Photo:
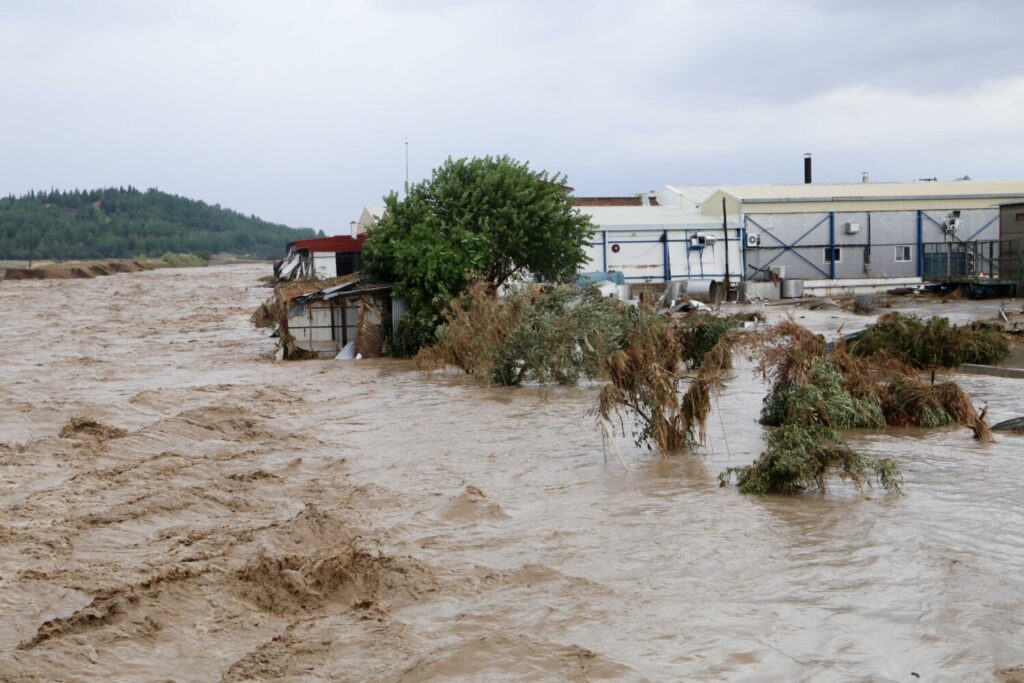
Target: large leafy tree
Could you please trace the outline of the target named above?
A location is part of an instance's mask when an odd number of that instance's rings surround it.
[[[474,281],[483,280],[493,292],[509,281],[529,275],[548,282],[571,281],[586,258],[583,247],[594,230],[589,218],[573,208],[563,175],[531,170],[529,165],[506,156],[480,158],[448,160],[426,180],[408,188],[403,200],[395,192],[384,198],[388,214],[369,231],[363,254],[364,266],[371,277],[395,284],[395,294],[407,298],[410,307],[400,326],[400,352],[413,353],[421,346],[433,343],[446,306]]]

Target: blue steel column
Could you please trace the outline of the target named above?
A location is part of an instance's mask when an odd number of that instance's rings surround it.
[[[602,249],[602,272],[607,272],[607,240],[606,231],[602,230],[602,243],[601,241]]]
[[[918,209],[917,214],[917,277],[923,277],[923,224],[922,211]]]
[[[747,278],[748,268],[747,239],[748,233],[746,225],[746,217],[744,214],[743,221],[743,225],[740,231],[741,240],[742,258],[741,270],[742,274],[742,279],[744,282]]]
[[[669,259],[669,250],[667,230],[663,230],[662,240],[663,246],[663,267],[664,281],[667,282],[671,280],[671,271]]]
[[[829,220],[829,230],[830,252],[830,279],[835,280],[835,213],[830,211]]]

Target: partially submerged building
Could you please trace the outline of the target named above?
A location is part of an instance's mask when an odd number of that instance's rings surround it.
[[[285,292],[285,314],[280,334],[282,340],[286,340],[298,350],[321,355],[335,356],[348,346],[353,356],[376,357],[384,355],[391,336],[387,326],[391,302],[391,286],[368,283],[357,273],[325,282],[325,286],[289,297]]]

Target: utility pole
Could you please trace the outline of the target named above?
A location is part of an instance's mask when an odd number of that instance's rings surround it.
[[[725,289],[724,300],[728,301],[731,285],[729,251],[729,238],[727,220],[726,199],[723,195],[722,200],[722,211],[723,221],[722,223],[725,247]]]
[[[28,268],[32,270],[34,239],[34,232],[35,230],[34,225],[30,224],[29,229]]]
[[[405,192],[407,198],[409,194],[409,143],[407,139],[404,144],[405,144]]]

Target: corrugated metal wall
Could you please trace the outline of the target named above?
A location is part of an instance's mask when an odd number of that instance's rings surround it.
[[[909,277],[920,275],[919,242],[942,242],[947,239],[943,225],[950,211],[813,212],[790,214],[747,214],[744,218],[746,234],[760,239],[760,247],[748,242],[746,258],[748,279],[761,280],[768,278],[772,266],[785,266],[785,278],[802,279],[831,279]],[[957,238],[966,241],[996,239],[998,234],[997,210],[989,209],[961,210]],[[838,257],[833,264],[827,256],[834,253]],[[858,226],[856,232],[850,232],[850,224]]]

